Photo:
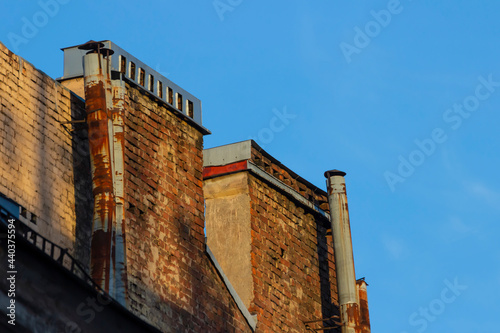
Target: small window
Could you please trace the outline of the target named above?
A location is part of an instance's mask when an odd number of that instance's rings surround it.
[[[120,56],[120,67],[119,71],[124,74],[126,73],[126,57],[125,57],[121,55]]]
[[[146,85],[145,84],[145,70],[143,68],[139,68],[139,84],[142,86]]]
[[[194,106],[192,101],[187,100],[187,115],[192,118],[194,117]]]
[[[129,73],[129,75],[130,79],[135,81],[136,77],[136,67],[134,62],[130,62]]]
[[[178,93],[177,94],[177,109],[181,111],[183,110],[183,104],[182,106],[183,99],[182,95]]]
[[[148,83],[148,87],[149,91],[154,92],[154,77],[153,75],[149,75],[148,78],[149,78]]]
[[[157,94],[160,99],[163,99],[163,90],[162,83],[161,81],[157,81]]]
[[[168,103],[172,105],[173,105],[173,92],[172,88],[168,87],[167,86],[168,98]]]

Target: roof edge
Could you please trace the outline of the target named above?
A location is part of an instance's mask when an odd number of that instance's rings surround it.
[[[227,289],[230,293],[233,299],[252,330],[252,331],[256,331],[257,321],[256,316],[251,315],[241,299],[227,277],[224,273],[220,265],[214,255],[209,248],[208,244],[206,244],[206,252],[211,261],[222,279]]]

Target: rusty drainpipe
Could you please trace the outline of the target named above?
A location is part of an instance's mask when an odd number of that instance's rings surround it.
[[[369,314],[368,304],[367,291],[367,284],[363,278],[356,281],[357,288],[358,294],[358,300],[360,315],[360,321],[359,325],[361,333],[371,333]]]
[[[340,313],[342,324],[342,333],[359,333],[359,317],[358,294],[356,284],[351,235],[347,200],[345,182],[345,177],[346,173],[338,170],[331,170],[324,173],[327,180],[328,196],[330,209],[335,259],[337,278],[337,285],[340,308]]]
[[[103,48],[104,44],[97,42],[91,41],[79,47],[90,51],[83,57],[85,96],[93,185],[94,207],[91,246],[91,275],[94,281],[105,291],[125,306],[126,292],[126,273],[123,226],[123,117],[124,103],[119,102],[116,97],[123,96],[124,87],[118,86],[113,89],[110,73],[110,66],[112,50]],[[113,95],[115,89],[117,94]]]
[[[115,265],[114,270],[116,274],[114,286],[116,291],[115,295],[125,296],[127,292],[127,275],[125,246],[126,240],[124,212],[125,201],[124,196],[124,148],[125,144],[124,133],[125,107],[125,97],[126,91],[125,84],[120,74],[119,78],[111,81],[112,85],[112,103],[113,107],[112,111],[113,133],[113,175],[114,191],[116,207],[116,227],[114,231],[115,236]],[[117,299],[125,303],[125,299]]]

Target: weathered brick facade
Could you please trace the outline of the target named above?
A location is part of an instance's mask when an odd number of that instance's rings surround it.
[[[249,328],[205,252],[204,219],[204,209],[202,183],[202,160],[203,136],[199,131],[166,108],[135,89],[129,87],[126,138],[126,200],[129,204],[127,215],[127,250],[130,306],[133,311],[150,320],[158,327],[167,332],[250,332]]]
[[[266,152],[256,145],[254,144],[251,153],[252,161],[264,171],[276,178],[302,195],[306,199],[316,205],[325,212],[329,213],[329,210],[327,194],[323,191],[296,174],[271,156]]]
[[[338,314],[337,294],[332,243],[331,236],[327,236],[328,222],[312,214],[285,195],[257,177],[250,175],[249,180],[252,235],[252,267],[255,272],[253,276],[254,286],[254,300],[250,310],[258,314],[258,332],[305,332],[304,322],[325,318]]]
[[[129,310],[165,332],[252,332],[251,328],[205,249],[202,168],[203,133],[163,103],[134,85],[127,85],[125,134],[126,241]],[[65,247],[88,267],[89,263],[92,216],[92,185],[86,124],[67,122],[85,120],[85,101],[60,84],[17,56],[0,43],[0,163],[0,191],[4,197],[27,209],[29,215],[36,215],[36,224],[29,222],[31,227],[55,243]]]
[[[82,119],[84,114],[84,102],[58,83],[9,50],[0,42],[0,193],[25,208],[29,220],[36,220],[36,224],[29,221],[30,227],[61,246],[66,248],[82,262],[88,265],[90,252],[90,228],[92,212],[92,199],[89,156],[85,130],[80,125],[62,124],[73,119]]]
[[[336,324],[332,321],[307,323],[339,315],[339,304],[327,193],[298,176],[251,141],[235,144],[236,150],[216,148],[203,152],[203,135],[209,132],[201,126],[201,108],[198,119],[182,111],[182,105],[193,106],[194,99],[177,102],[178,109],[160,99],[151,85],[140,87],[121,70],[112,72],[114,79],[126,82],[124,140],[125,256],[126,302],[113,305],[126,316],[132,313],[164,332],[253,332],[278,332],[300,332]],[[94,111],[89,98],[85,104],[82,76],[75,75],[55,81],[14,54],[0,43],[0,204],[15,203],[20,206],[26,224],[53,242],[65,248],[89,270],[94,200],[86,112],[103,111],[107,106]],[[82,323],[82,314],[66,311],[67,318],[73,315]],[[30,272],[31,281],[36,281],[36,272]],[[367,312],[365,292],[362,300]],[[104,124],[109,114],[103,113]],[[0,303],[4,294],[0,289]],[[336,328],[324,332],[341,331]],[[109,138],[108,131],[101,136]]]
[[[327,208],[327,194],[298,176],[269,155],[253,142],[248,141],[227,146],[221,150],[214,148],[207,151],[205,174],[206,219],[208,243],[218,258],[222,267],[249,309],[258,319],[257,332],[305,332],[308,321],[330,318],[338,313],[338,298],[330,221],[320,207]],[[314,329],[325,325],[321,323],[311,324]]]

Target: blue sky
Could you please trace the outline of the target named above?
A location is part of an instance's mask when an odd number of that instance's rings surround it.
[[[202,100],[204,125],[214,133],[204,139],[206,148],[253,138],[266,150],[297,173],[324,189],[323,171],[335,168],[346,171],[357,277],[367,276],[372,332],[497,332],[500,291],[500,248],[498,239],[500,211],[499,144],[498,125],[500,118],[500,4],[496,1],[430,0],[373,1],[360,3],[333,1],[260,1],[238,0],[202,1],[95,1],[59,0],[58,8],[44,6],[40,2],[19,0],[1,3],[0,40],[12,50],[54,78],[62,76],[63,56],[60,48],[94,40],[110,39]],[[39,24],[34,31],[25,29],[26,22]]]

